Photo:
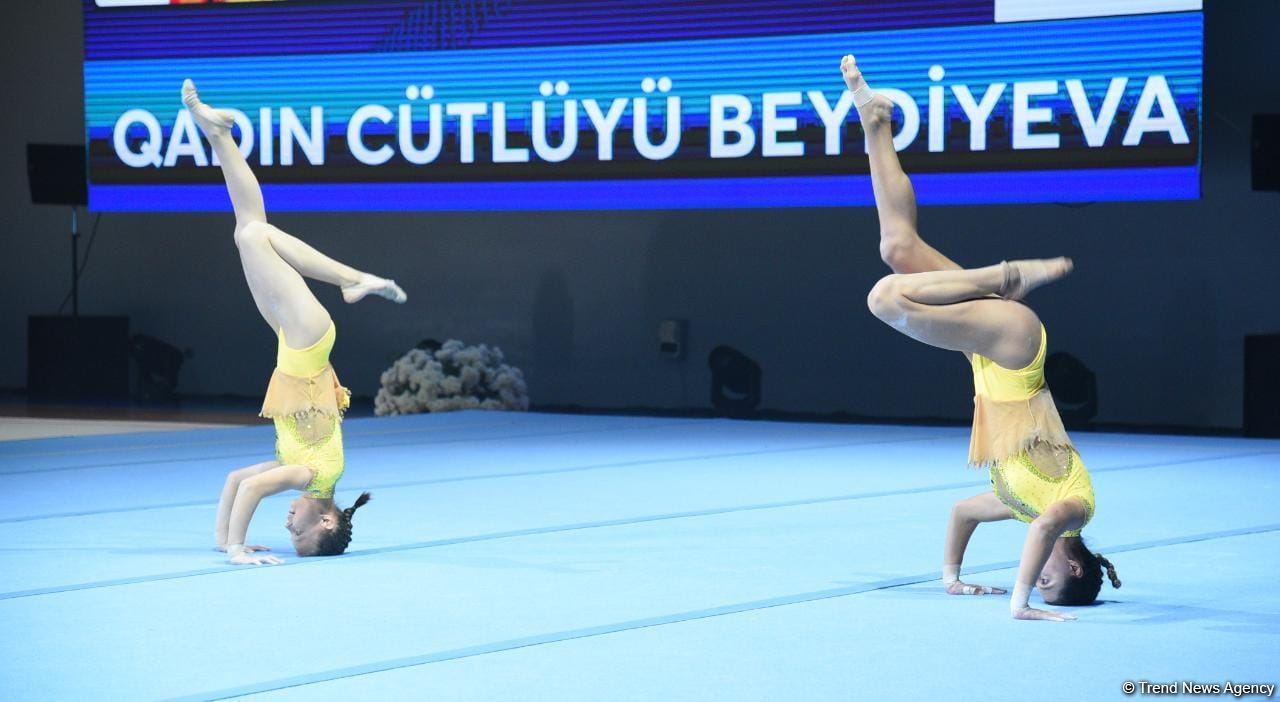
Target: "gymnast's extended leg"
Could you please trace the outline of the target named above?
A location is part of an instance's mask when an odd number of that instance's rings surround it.
[[[913,273],[938,270],[953,270],[961,267],[926,242],[918,234],[915,194],[911,182],[902,168],[892,141],[892,103],[884,97],[878,96],[858,107],[859,117],[865,133],[873,188],[880,225],[880,254],[883,261],[896,273]],[[841,70],[848,88],[859,96],[866,94],[867,84],[851,55],[841,60]]]

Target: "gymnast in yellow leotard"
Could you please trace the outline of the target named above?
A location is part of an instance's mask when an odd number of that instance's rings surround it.
[[[964,583],[958,578],[962,557],[971,536],[980,522],[1016,519],[1029,524],[1009,608],[1013,618],[1064,620],[1075,617],[1029,606],[1030,592],[1036,587],[1047,604],[1091,604],[1100,591],[1104,568],[1116,588],[1121,584],[1110,561],[1087,550],[1079,534],[1094,515],[1096,503],[1089,473],[1062,425],[1043,375],[1048,336],[1037,315],[1021,301],[1031,290],[1069,274],[1073,263],[1067,258],[1007,262],[965,271],[918,236],[914,190],[895,153],[892,131],[893,103],[870,89],[852,55],[841,60],[841,70],[864,128],[879,222],[881,258],[895,271],[872,287],[867,303],[873,314],[903,334],[932,346],[967,354],[975,385],[974,414],[969,456],[970,465],[989,469],[992,489],[955,504],[944,547],[943,583],[949,594],[1005,594],[1005,589]]]
[[[352,304],[372,294],[403,304],[407,296],[393,281],[364,273],[331,259],[296,238],[267,223],[262,194],[257,181],[231,135],[232,115],[213,109],[201,101],[191,80],[182,86],[182,100],[218,156],[236,217],[235,240],[247,283],[258,310],[277,337],[277,364],[268,386],[261,413],[276,424],[276,459],[232,471],[224,482],[215,523],[215,545],[228,554],[231,563],[245,565],[282,563],[278,557],[262,553],[267,547],[245,545],[249,523],[262,497],[292,489],[303,493],[292,501],[285,524],[298,556],[342,554],[351,541],[353,513],[369,500],[369,493],[362,493],[350,507],[341,510],[334,502],[335,488],[345,469],[341,424],[350,397],[328,361],[337,336],[333,320],[308,288],[303,276],[339,286],[345,301]]]

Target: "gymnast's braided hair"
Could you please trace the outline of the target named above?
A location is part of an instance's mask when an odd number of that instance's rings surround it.
[[[1082,538],[1074,538],[1067,541],[1068,556],[1079,563],[1083,571],[1081,577],[1068,579],[1061,588],[1058,599],[1052,604],[1063,605],[1088,605],[1095,602],[1101,589],[1104,569],[1114,589],[1122,586],[1113,564],[1102,555],[1092,553],[1085,545]]]
[[[339,512],[337,528],[319,540],[317,544],[317,551],[315,555],[322,556],[338,555],[344,553],[350,543],[352,536],[352,518],[355,511],[369,501],[370,493],[362,492],[353,505]]]

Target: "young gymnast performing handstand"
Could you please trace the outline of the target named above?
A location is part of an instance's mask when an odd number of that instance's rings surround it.
[[[895,273],[880,280],[869,293],[868,306],[878,318],[909,337],[935,347],[963,352],[971,363],[975,388],[975,408],[969,455],[970,466],[989,468],[992,490],[958,502],[953,509],[944,547],[943,583],[949,594],[1006,594],[1004,589],[961,582],[959,572],[965,548],[978,523],[1014,519],[1029,523],[1010,606],[1013,618],[1064,621],[1074,616],[1029,607],[1030,590],[1038,586],[1046,604],[1079,605],[1094,603],[1101,588],[1103,568],[1116,588],[1121,584],[1110,561],[1088,551],[1079,534],[1094,514],[1095,500],[1089,474],[1063,427],[1043,377],[1047,335],[1037,315],[1020,301],[1033,289],[1069,274],[1073,264],[1066,258],[1004,262],[978,269],[963,269],[921,239],[916,228],[916,205],[913,187],[901,167],[892,142],[892,102],[870,90],[852,56],[843,57],[840,69],[854,99],[866,137],[873,189],[880,223],[880,255]]]
[[[402,304],[407,296],[393,281],[363,273],[327,257],[296,238],[267,223],[262,193],[257,181],[231,135],[232,117],[202,103],[191,80],[182,85],[182,100],[213,147],[224,175],[236,218],[234,239],[254,303],[278,340],[277,361],[260,414],[273,420],[276,431],[276,459],[230,472],[220,498],[215,527],[216,546],[227,553],[231,563],[242,565],[279,564],[282,560],[272,555],[256,555],[267,547],[244,545],[250,521],[262,497],[293,489],[303,492],[290,506],[285,525],[299,557],[343,554],[351,540],[353,513],[370,498],[363,492],[351,507],[339,510],[333,499],[335,486],[345,470],[341,421],[349,402],[349,392],[341,386],[328,359],[337,333],[328,313],[308,288],[303,276],[339,286],[346,302],[354,303],[373,293]]]

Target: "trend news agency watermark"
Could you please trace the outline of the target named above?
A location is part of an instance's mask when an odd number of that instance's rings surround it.
[[[1188,681],[1179,681],[1162,683],[1142,680],[1123,681],[1121,688],[1124,695],[1229,695],[1236,698],[1250,696],[1273,697],[1276,687],[1275,683],[1238,683],[1227,681],[1220,683],[1208,683]]]

